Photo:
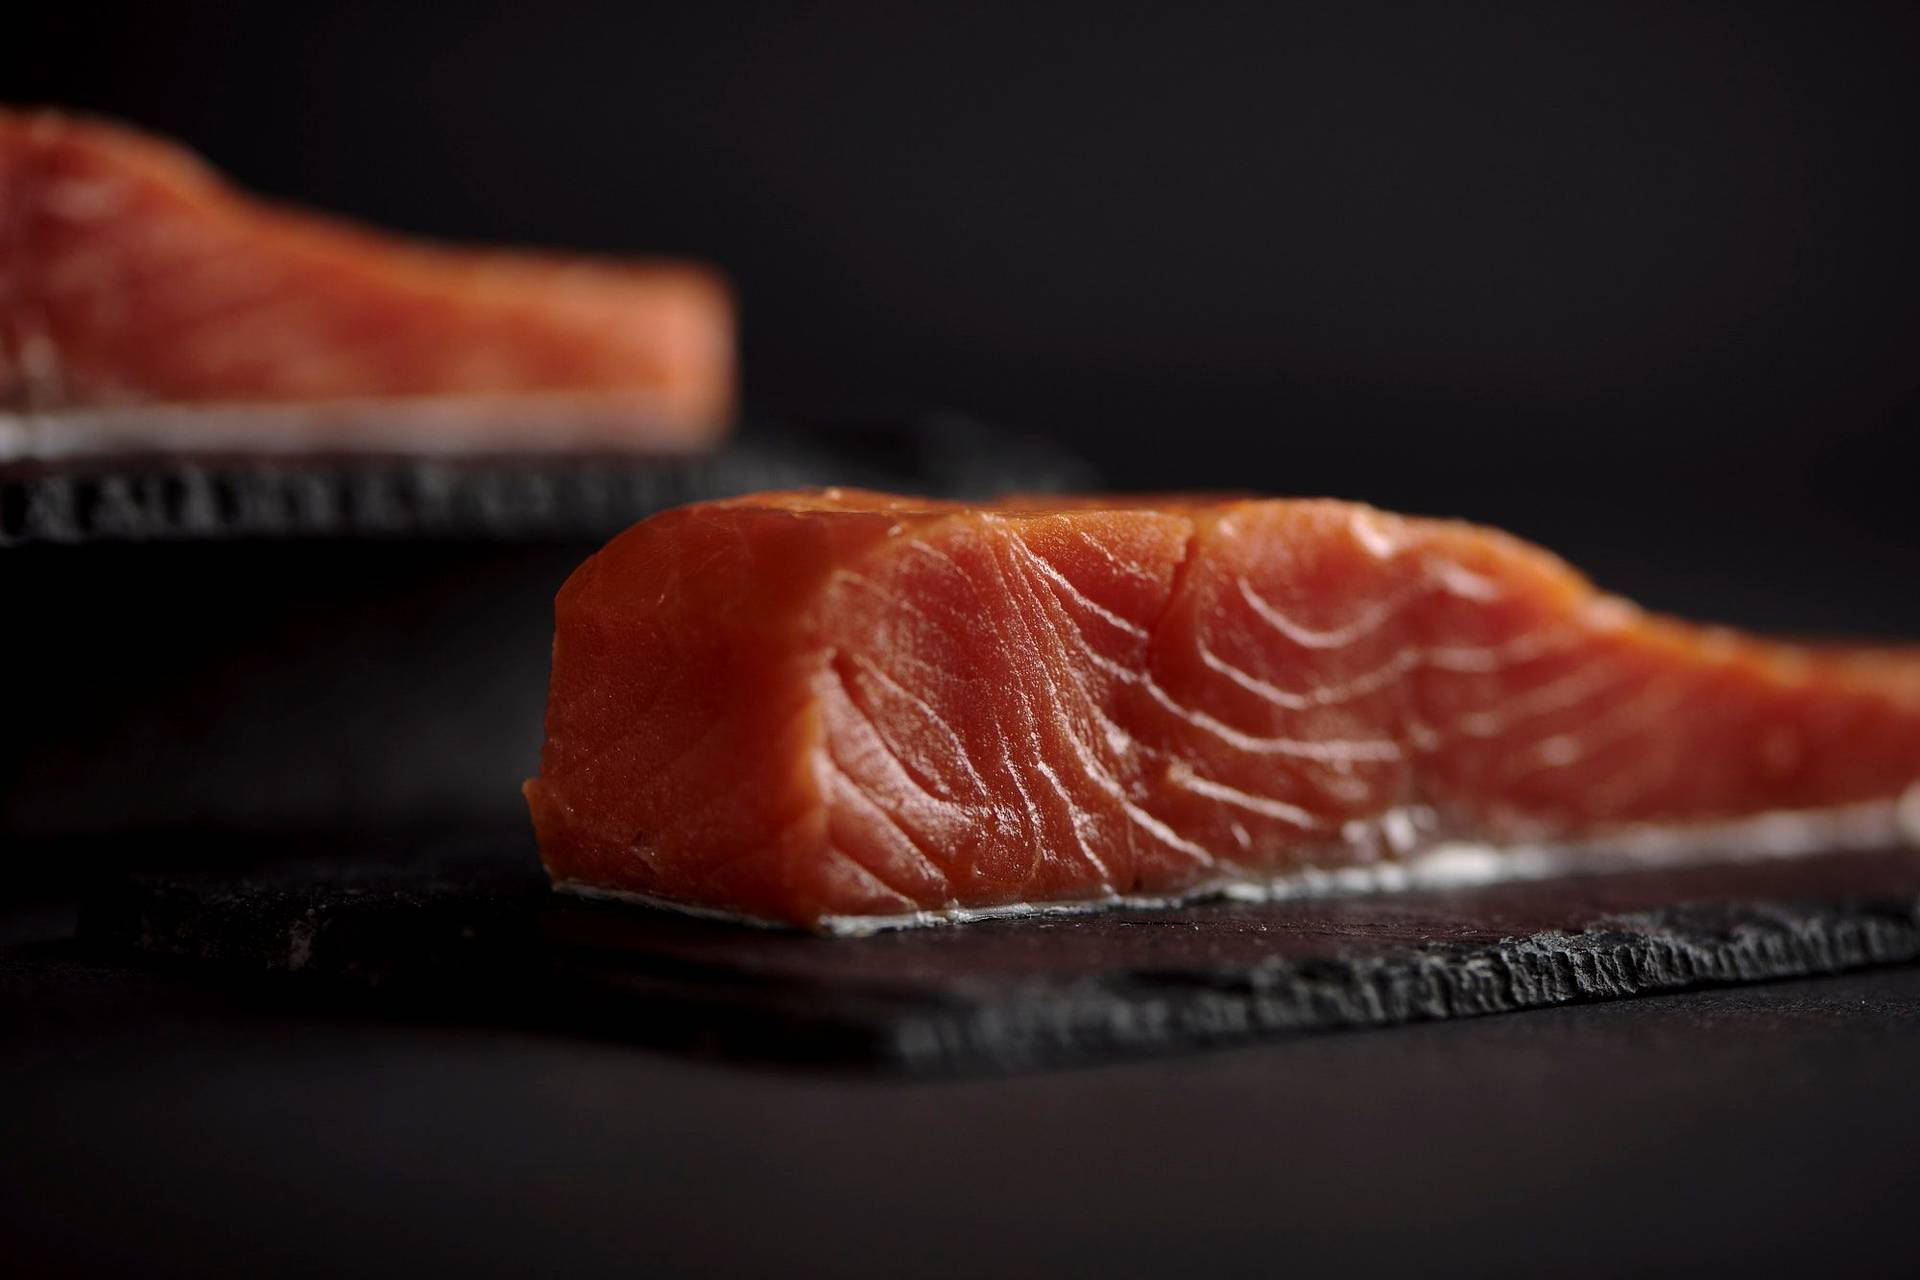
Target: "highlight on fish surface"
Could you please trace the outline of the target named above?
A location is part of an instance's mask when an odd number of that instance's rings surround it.
[[[1920,654],[1781,643],[1652,616],[1601,592],[1552,555],[1495,531],[1331,501],[1207,497],[1024,499],[974,506],[827,489],[695,504],[642,521],[583,564],[560,591],[542,771],[525,787],[544,860],[557,886],[755,921],[854,929],[1032,910],[1558,873],[1677,859],[1888,843],[1920,827]]]

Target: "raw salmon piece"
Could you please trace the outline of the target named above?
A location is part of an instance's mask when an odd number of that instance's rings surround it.
[[[139,403],[315,402],[392,397],[581,397],[627,405],[634,432],[669,443],[701,442],[716,436],[729,417],[733,391],[733,326],[729,293],[713,274],[698,266],[435,247],[260,202],[234,191],[188,152],[122,128],[54,113],[0,112],[0,408],[43,410]]]
[[[679,508],[636,525],[581,566],[560,591],[543,770],[526,788],[544,860],[555,883],[765,921],[829,928],[932,920],[1035,906],[1415,882],[1445,873],[1524,874],[1713,853],[1780,852],[1894,838],[1914,825],[1920,775],[1920,653],[1789,646],[1653,617],[1598,591],[1556,558],[1498,532],[1329,501],[1188,498],[1039,500],[968,506],[831,490],[777,493]]]

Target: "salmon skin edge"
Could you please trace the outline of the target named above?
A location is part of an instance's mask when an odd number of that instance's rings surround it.
[[[594,901],[616,902],[747,927],[781,930],[801,929],[827,936],[857,937],[886,932],[1036,916],[1073,916],[1115,911],[1151,911],[1214,903],[1258,904],[1415,891],[1448,891],[1574,877],[1689,868],[1722,863],[1746,863],[1899,847],[1920,848],[1920,783],[1896,800],[1864,803],[1840,809],[1769,813],[1718,824],[1614,833],[1603,840],[1558,846],[1503,846],[1456,841],[1436,845],[1400,863],[1332,869],[1310,868],[1265,880],[1225,881],[1169,896],[1117,896],[1083,901],[1016,903],[984,907],[923,910],[893,915],[827,915],[807,925],[695,905],[641,893],[558,880],[550,886],[556,894]],[[1598,851],[1615,855],[1603,860],[1590,856]]]

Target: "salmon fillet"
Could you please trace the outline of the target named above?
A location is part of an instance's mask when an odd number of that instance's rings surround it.
[[[1027,500],[975,507],[833,490],[775,493],[679,508],[636,525],[580,566],[561,590],[541,775],[525,786],[545,865],[558,886],[829,930],[1036,908],[1408,883],[1418,871],[1501,875],[1623,865],[1644,857],[1788,851],[1893,839],[1914,826],[1920,776],[1920,653],[1788,645],[1654,617],[1597,590],[1557,558],[1499,532],[1332,501],[1211,498]]]
[[[170,144],[110,125],[55,113],[0,111],[0,409],[39,411],[134,404],[278,403],[425,397],[581,397],[626,408],[630,431],[673,444],[714,438],[729,419],[733,392],[733,323],[728,290],[705,268],[675,263],[600,261],[549,254],[433,247],[257,201],[230,188],[194,156]]]

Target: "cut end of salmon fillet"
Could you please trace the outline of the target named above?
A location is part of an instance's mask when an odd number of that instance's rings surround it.
[[[557,885],[740,918],[826,929],[965,919],[979,914],[1598,869],[1648,860],[1887,843],[1920,827],[1920,659],[1911,652],[1788,645],[1650,616],[1596,589],[1555,557],[1496,531],[1331,501],[1207,497],[1024,499],[972,506],[843,490],[765,494],[680,508],[636,525],[582,565],[560,592],[542,772],[525,787],[545,864]]]
[[[38,413],[150,404],[269,404],[423,398],[589,400],[602,415],[619,408],[640,438],[678,444],[713,439],[730,420],[734,390],[734,320],[730,293],[717,274],[690,263],[588,259],[551,253],[454,248],[411,242],[339,221],[258,201],[233,190],[195,156],[171,144],[110,124],[57,112],[0,110],[0,408]]]

